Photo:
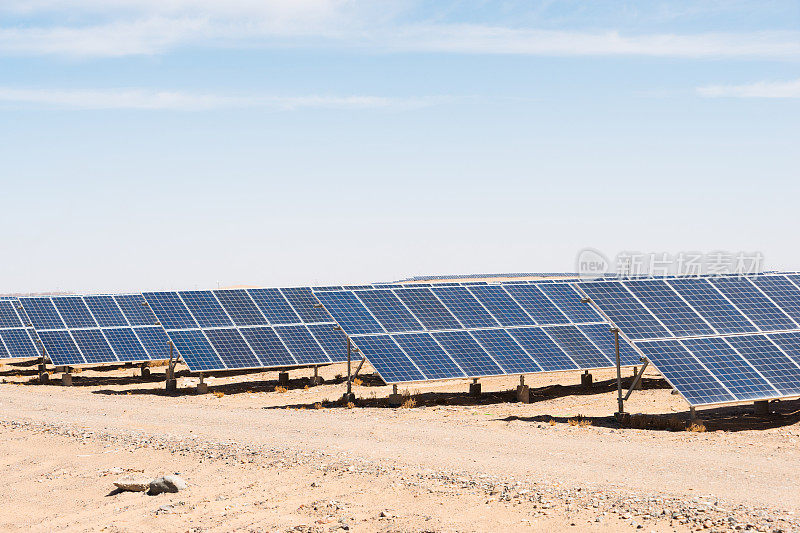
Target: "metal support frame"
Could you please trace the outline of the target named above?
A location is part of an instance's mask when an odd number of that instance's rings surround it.
[[[615,415],[620,419],[624,414],[624,399],[622,394],[621,365],[619,343],[619,329],[615,327],[610,330],[614,333],[615,349],[615,357],[617,381],[618,401],[618,411]]]
[[[177,381],[175,377],[175,365],[177,364],[177,360],[174,356],[174,344],[170,341],[168,342],[169,350],[169,358],[167,367],[166,372],[165,387],[168,392],[173,392],[177,390]]]
[[[634,390],[637,390],[642,377],[645,370],[649,364],[649,360],[645,360],[642,366],[634,376],[634,378],[624,398],[625,401],[630,397]]]
[[[342,399],[345,402],[354,402],[355,396],[352,391],[352,381],[353,377],[352,372],[352,345],[351,340],[349,336],[347,336],[347,390],[345,394]]]
[[[353,375],[353,379],[355,379],[358,375],[363,365],[365,360],[362,353],[362,358]]]

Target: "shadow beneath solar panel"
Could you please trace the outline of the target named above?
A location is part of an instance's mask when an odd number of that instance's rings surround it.
[[[94,367],[77,372],[73,369],[71,387],[78,387],[118,386],[155,383],[160,384],[163,392],[165,380],[165,372],[153,371],[160,367],[150,367],[151,373],[147,376],[140,375],[138,369],[133,369],[125,365],[114,365],[112,366]],[[51,375],[51,379],[45,383],[39,382],[38,371],[26,373],[28,375],[33,374],[37,375],[29,380],[21,383],[25,385],[38,386],[63,386],[58,373]],[[96,393],[136,394],[141,390],[153,391],[156,389],[143,389],[129,390],[106,390],[92,391]],[[134,374],[125,376],[116,375],[112,376],[97,375],[95,374],[109,372],[129,369]],[[177,378],[190,375],[188,370],[174,372]],[[86,375],[89,370],[94,375]]]
[[[38,359],[24,360],[16,360],[2,363],[2,367],[5,368],[11,367],[9,369],[0,371],[0,377],[16,377],[23,376],[38,375],[38,365],[40,360]]]

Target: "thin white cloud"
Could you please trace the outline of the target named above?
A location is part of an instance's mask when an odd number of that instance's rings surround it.
[[[323,96],[319,95],[297,96],[237,96],[160,91],[139,89],[97,90],[47,90],[8,88],[0,87],[0,103],[6,103],[60,108],[94,110],[108,110],[112,109],[198,111],[239,108],[259,108],[271,110],[284,111],[312,108],[356,110],[363,109],[410,109],[433,105],[447,98],[394,98],[371,96]]]
[[[132,20],[126,17],[92,25],[72,26],[34,26],[0,27],[0,55],[65,55],[95,57],[107,57],[164,53],[177,47],[196,46],[212,47],[335,46],[382,52],[430,52],[472,54],[508,54],[550,56],[635,56],[701,58],[753,58],[800,59],[800,32],[772,32],[627,35],[617,32],[558,31],[469,24],[398,24],[358,12],[351,16],[319,0],[328,7],[320,14],[311,9],[280,11],[276,15],[220,16],[209,8],[192,15],[162,11]]]
[[[739,85],[717,85],[701,87],[696,90],[698,94],[705,97],[760,98],[800,98],[800,79],[782,82],[759,82],[751,84]]]

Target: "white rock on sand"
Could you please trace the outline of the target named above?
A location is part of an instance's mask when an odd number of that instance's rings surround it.
[[[188,487],[187,484],[180,476],[174,475],[169,475],[157,478],[149,482],[149,494],[154,495],[162,493],[175,493]]]
[[[126,476],[114,482],[114,485],[119,489],[124,491],[141,492],[147,491],[150,487],[151,479],[141,476]]]

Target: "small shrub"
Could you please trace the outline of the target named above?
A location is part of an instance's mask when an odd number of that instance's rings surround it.
[[[592,420],[583,416],[584,415],[578,415],[578,417],[568,420],[569,426],[582,427],[588,427],[592,425]]]
[[[351,409],[353,409],[355,406],[356,405],[352,402],[348,402],[346,405],[346,408]]]
[[[318,409],[318,410],[323,408],[323,406],[321,402],[318,402],[313,405],[314,409]]]
[[[284,393],[288,392],[288,389],[285,387],[279,385],[275,387],[275,392]]]
[[[225,393],[221,392],[215,392],[217,391],[213,392],[213,395],[218,398],[221,398],[225,396]]]
[[[353,379],[353,384],[357,386],[361,386],[363,383],[363,382],[360,378],[357,378]]]
[[[403,402],[401,406],[401,407],[406,408],[412,408],[416,407],[417,403],[416,399],[415,399],[411,397],[407,397]]]
[[[304,386],[304,390],[308,390],[309,388],[309,386],[307,384]]]
[[[705,424],[701,421],[695,421],[690,424],[686,429],[686,431],[693,432],[701,433],[702,432],[706,432],[706,428]]]
[[[551,418],[549,422],[550,427],[551,426],[554,426],[556,422],[555,421],[555,420]]]

